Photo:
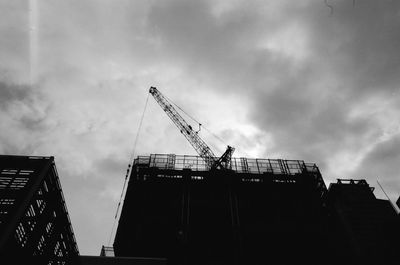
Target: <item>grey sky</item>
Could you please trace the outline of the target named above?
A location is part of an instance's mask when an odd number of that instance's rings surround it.
[[[107,244],[124,178],[149,87],[155,86],[226,142],[237,148],[236,156],[301,159],[318,164],[327,183],[339,178],[365,178],[375,187],[377,178],[394,201],[400,194],[400,147],[400,1],[379,0],[352,1],[348,0],[332,0],[327,2],[333,7],[333,14],[323,0],[283,1],[209,1],[87,0],[51,1],[0,0],[0,154],[54,155],[81,254],[98,254],[102,244]],[[195,154],[191,147],[151,97],[135,154],[163,153]],[[225,148],[224,144],[202,130],[202,136],[219,155]]]

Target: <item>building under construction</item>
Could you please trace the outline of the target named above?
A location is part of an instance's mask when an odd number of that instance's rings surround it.
[[[79,253],[66,207],[53,157],[21,156],[10,156],[0,155],[0,264],[70,264],[72,259],[77,257]]]
[[[166,257],[171,264],[258,264],[271,261],[288,262],[309,259],[310,252],[305,250],[313,249],[312,260],[317,262],[326,247],[321,243],[327,235],[325,206],[322,199],[327,191],[317,166],[297,160],[284,160],[233,158],[231,170],[208,170],[203,158],[195,156],[152,155],[139,157],[135,159],[114,244],[115,255],[122,256]]]
[[[178,112],[170,101],[153,86],[148,91],[200,156],[156,155],[140,156],[133,160],[127,191],[114,243],[115,256],[127,256],[167,258],[169,264],[358,264],[390,262],[399,258],[394,246],[399,235],[399,221],[396,211],[387,201],[377,200],[366,181],[339,181],[327,190],[317,165],[298,160],[232,158],[234,148],[229,146],[221,157],[216,157],[209,147],[199,136],[199,131],[195,131]]]
[[[204,159],[198,156],[179,156],[169,155],[138,156],[134,161],[114,244],[115,257],[109,257],[112,249],[103,250],[102,257],[79,256],[74,236],[66,208],[53,157],[0,156],[0,264],[74,264],[78,265],[103,264],[291,264],[398,264],[399,217],[389,201],[376,199],[370,186],[363,180],[339,180],[327,189],[316,165],[295,160],[232,158],[229,170],[210,169]]]
[[[327,189],[317,166],[300,160],[285,160],[232,158],[232,170],[209,170],[201,157],[194,156],[162,155],[138,156],[134,161],[114,244],[115,256],[158,257],[167,258],[169,264],[371,264],[398,264],[392,262],[399,258],[398,251],[398,236],[399,220],[395,210],[388,201],[376,199],[372,192],[372,188],[363,180],[340,180]]]

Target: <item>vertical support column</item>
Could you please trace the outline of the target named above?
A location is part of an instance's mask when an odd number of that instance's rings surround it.
[[[248,173],[248,168],[247,159],[242,157],[239,159],[241,160],[242,172],[244,173]]]
[[[237,175],[232,172],[232,175],[228,176],[229,179],[226,182],[228,186],[229,198],[231,216],[231,220],[233,237],[233,241],[234,249],[232,249],[234,264],[241,264],[241,256],[242,251],[241,242],[240,223],[239,212],[239,206],[237,193],[238,183],[239,180]]]
[[[179,235],[178,235],[181,246],[182,251],[180,257],[179,257],[182,264],[186,264],[188,260],[189,246],[189,239],[188,235],[189,233],[190,211],[190,191],[191,173],[191,169],[183,169],[182,180],[183,180],[182,185],[182,197],[181,220],[181,229],[178,231]]]
[[[285,174],[286,175],[288,174],[286,169],[285,162],[284,160],[280,159],[278,159],[278,162],[281,170],[281,174]]]

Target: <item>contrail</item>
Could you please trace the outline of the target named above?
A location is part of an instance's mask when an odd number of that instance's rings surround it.
[[[37,4],[37,0],[30,0],[29,3],[29,80],[31,88],[35,83],[36,81],[37,71],[37,67],[38,45],[38,27]]]

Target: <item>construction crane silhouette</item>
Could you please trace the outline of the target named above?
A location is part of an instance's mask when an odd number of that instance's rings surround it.
[[[227,170],[231,169],[231,161],[232,155],[235,149],[228,145],[226,150],[222,156],[218,158],[214,154],[209,146],[202,140],[198,134],[199,131],[195,131],[176,110],[173,106],[159,90],[155,87],[150,87],[149,92],[164,111],[178,128],[200,156],[205,160],[207,167],[211,170]],[[201,125],[199,123],[199,130]]]

